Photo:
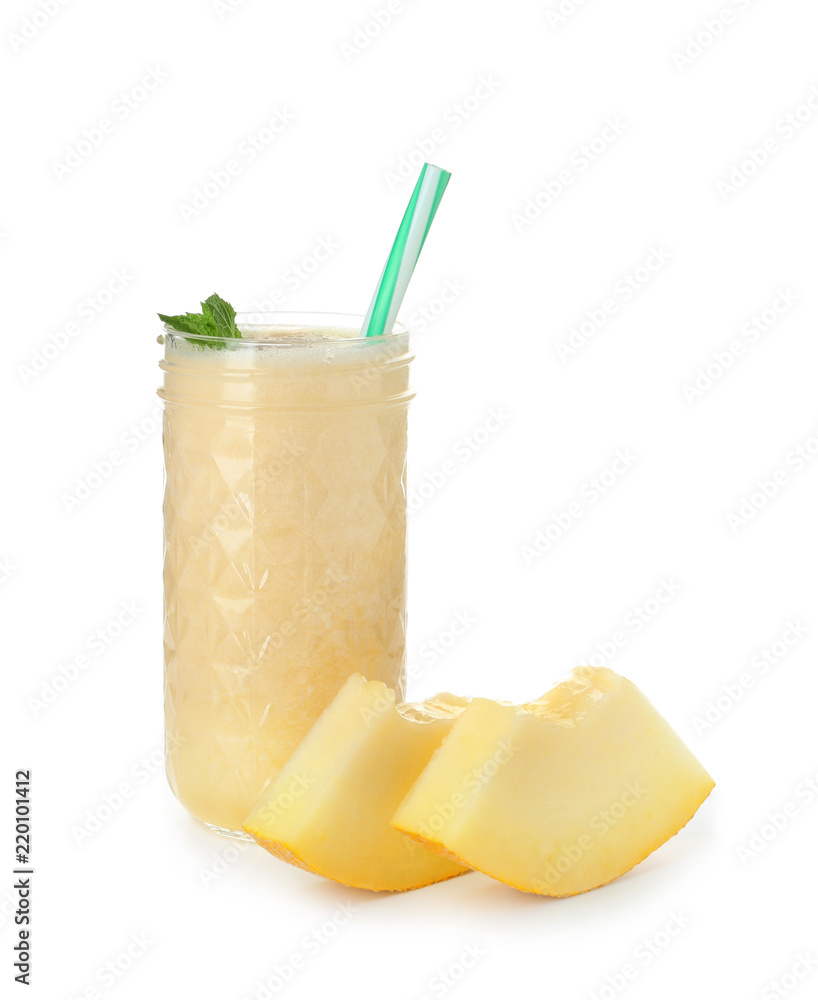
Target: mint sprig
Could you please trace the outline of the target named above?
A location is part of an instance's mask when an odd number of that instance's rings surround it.
[[[158,314],[162,321],[176,331],[195,335],[186,339],[220,350],[224,345],[219,340],[242,338],[235,321],[236,313],[230,304],[215,293],[201,303],[202,313],[187,313],[175,316]],[[196,338],[213,338],[214,339],[201,341]]]

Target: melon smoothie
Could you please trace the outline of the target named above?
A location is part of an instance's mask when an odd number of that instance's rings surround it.
[[[165,328],[164,374],[165,530],[165,694],[167,775],[174,793],[191,814],[222,832],[237,835],[268,780],[275,775],[350,675],[358,673],[403,692],[406,618],[406,455],[410,352],[406,331],[360,338],[362,317],[278,313],[263,317],[235,317],[237,339],[221,340]]]

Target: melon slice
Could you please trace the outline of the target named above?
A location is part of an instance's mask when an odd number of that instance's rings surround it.
[[[279,773],[270,781],[243,827],[264,848],[283,860],[346,885],[375,890],[409,890],[465,873],[466,867],[416,843],[390,826],[391,816],[469,701],[444,694],[423,703],[396,706],[394,693],[383,684],[353,674],[324,711]]]
[[[525,891],[553,896],[573,895],[609,882],[634,866],[685,826],[714,786],[714,782],[677,735],[633,684],[606,668],[578,668],[570,678],[537,701],[520,707],[477,698],[462,714],[392,819],[394,827],[447,857]]]

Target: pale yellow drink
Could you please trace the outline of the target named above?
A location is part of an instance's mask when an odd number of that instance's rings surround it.
[[[352,672],[403,691],[406,614],[405,520],[406,492],[405,474],[409,355],[408,334],[401,332],[378,338],[356,339],[360,321],[349,317],[274,314],[264,326],[237,320],[245,338],[216,349],[166,330],[164,363],[165,537],[165,689],[167,774],[174,793],[193,815],[215,827],[237,833],[266,783],[279,769]]]

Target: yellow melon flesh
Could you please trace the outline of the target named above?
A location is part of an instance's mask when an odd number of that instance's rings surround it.
[[[442,854],[522,890],[552,896],[568,896],[597,887],[625,873],[680,830],[691,818],[715,784],[671,728],[635,686],[609,669],[579,668],[571,678],[535,702],[519,707],[478,698],[465,710],[393,817],[393,826]]]
[[[259,844],[279,858],[346,885],[375,890],[409,890],[462,874],[467,868],[421,846],[389,825],[391,816],[468,702],[447,694],[421,704],[396,706],[394,693],[381,682],[369,682],[359,675],[352,676],[317,721],[282,769],[268,785],[243,826]]]

